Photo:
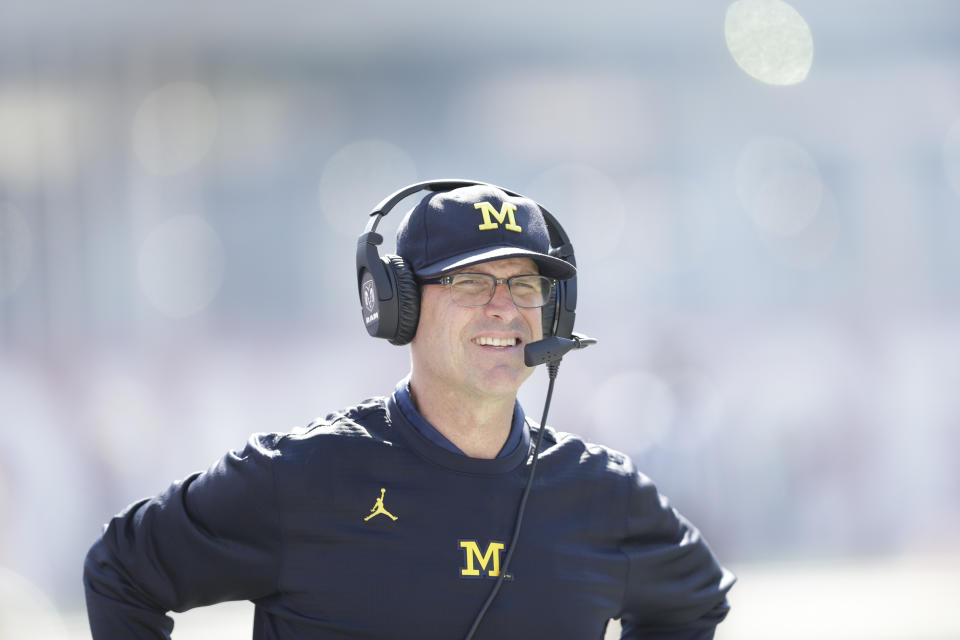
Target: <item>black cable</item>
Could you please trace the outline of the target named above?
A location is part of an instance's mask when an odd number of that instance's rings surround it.
[[[540,428],[533,451],[533,458],[528,478],[519,504],[513,532],[500,574],[490,593],[478,613],[464,639],[471,640],[476,632],[487,611],[499,592],[508,574],[509,565],[517,546],[525,509],[532,486],[535,473],[539,458],[538,454],[546,427],[546,421],[552,397],[555,381],[560,363],[560,359],[549,361],[547,365],[549,380],[545,403],[540,423]]]

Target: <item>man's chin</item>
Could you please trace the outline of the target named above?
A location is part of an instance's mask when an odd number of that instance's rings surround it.
[[[487,371],[475,383],[480,392],[493,396],[510,396],[515,397],[520,387],[529,377],[533,373],[533,368],[522,365],[518,367],[497,367]]]

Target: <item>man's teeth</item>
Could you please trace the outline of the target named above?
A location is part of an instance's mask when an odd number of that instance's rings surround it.
[[[486,336],[476,338],[472,341],[482,346],[496,346],[498,347],[515,346],[516,342],[516,338],[505,338],[485,337]]]

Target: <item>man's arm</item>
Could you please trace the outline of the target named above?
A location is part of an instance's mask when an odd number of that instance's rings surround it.
[[[629,575],[621,619],[622,639],[673,640],[711,640],[716,626],[723,620],[730,608],[725,596],[735,581],[734,575],[722,567],[697,529],[671,507],[648,478],[636,472],[631,489],[626,537],[620,547],[629,561]]]
[[[256,599],[277,589],[283,543],[271,460],[278,454],[273,447],[276,436],[253,437],[241,453],[230,452],[204,473],[194,474],[154,498],[137,502],[112,519],[86,556],[83,576],[90,627],[95,640],[113,638],[154,639],[169,638],[174,622],[165,614],[228,600]]]

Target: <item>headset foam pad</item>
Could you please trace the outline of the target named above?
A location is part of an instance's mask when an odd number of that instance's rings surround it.
[[[558,293],[558,289],[562,286],[562,282],[558,282],[552,289],[548,301],[541,309],[542,325],[543,337],[550,337],[553,333],[556,311]]]
[[[396,281],[398,301],[398,325],[395,337],[388,340],[392,344],[400,346],[409,343],[415,335],[419,320],[420,300],[420,291],[415,275],[401,256],[393,255],[387,255],[383,259],[394,276]]]

